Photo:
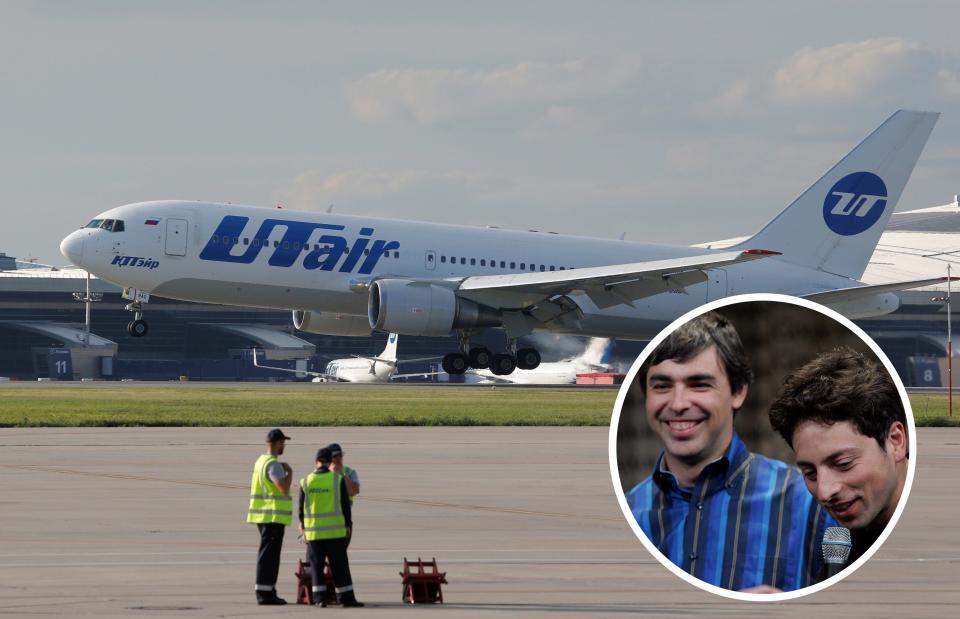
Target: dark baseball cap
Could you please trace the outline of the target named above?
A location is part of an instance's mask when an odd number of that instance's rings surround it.
[[[316,461],[323,462],[331,462],[332,458],[332,453],[329,447],[323,447],[318,450],[316,457]]]
[[[282,440],[291,440],[291,437],[285,435],[280,428],[276,428],[268,431],[266,438],[266,442],[276,442]]]
[[[335,457],[343,455],[342,449],[340,445],[336,443],[332,443],[325,447],[331,452],[331,457]]]

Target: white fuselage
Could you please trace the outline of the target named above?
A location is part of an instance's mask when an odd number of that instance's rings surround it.
[[[517,384],[540,385],[563,384],[574,384],[578,374],[602,371],[594,365],[583,362],[577,359],[568,359],[562,361],[541,363],[537,368],[529,370],[518,370],[508,375],[495,375],[488,370],[472,370],[465,376],[465,382],[478,383],[498,383],[507,382]]]
[[[545,233],[394,220],[189,201],[157,201],[118,206],[97,216],[97,220],[122,220],[123,232],[87,227],[74,232],[63,241],[60,248],[71,261],[106,281],[164,297],[220,304],[329,312],[361,316],[367,315],[367,284],[375,278],[398,277],[422,280],[459,280],[469,276],[572,269],[711,254],[717,251],[703,248],[638,243]],[[852,285],[852,280],[772,258],[707,271],[709,279],[678,292],[659,294],[601,310],[584,294],[571,294],[583,315],[574,327],[567,323],[547,327],[551,332],[646,340],[675,317],[710,300],[739,293],[760,292],[803,294]]]
[[[326,365],[325,373],[335,379],[355,383],[366,383],[389,382],[390,378],[396,371],[396,365],[372,359],[362,358],[344,358],[332,360]]]

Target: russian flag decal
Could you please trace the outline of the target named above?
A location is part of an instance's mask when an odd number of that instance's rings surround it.
[[[145,220],[144,224],[147,225],[158,225],[159,221],[159,219],[151,219],[153,218]]]

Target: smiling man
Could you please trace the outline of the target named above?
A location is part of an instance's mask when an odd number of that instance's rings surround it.
[[[905,486],[908,461],[908,442],[905,410],[899,394],[888,372],[879,364],[848,348],[841,348],[821,355],[793,372],[788,378],[770,409],[771,424],[793,448],[809,492],[823,505],[840,524],[850,530],[853,544],[848,564],[860,557],[877,539],[893,516]]]
[[[783,462],[750,452],[733,429],[734,416],[745,401],[753,374],[736,329],[721,315],[711,311],[688,322],[669,335],[644,362],[637,379],[645,397],[645,411],[650,426],[665,446],[650,476],[626,494],[632,513],[649,540],[673,563],[704,582],[723,588],[756,592],[791,591],[814,583],[821,566],[820,545],[825,527],[835,524],[806,490],[799,471]]]

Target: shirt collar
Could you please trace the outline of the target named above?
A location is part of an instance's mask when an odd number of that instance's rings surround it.
[[[712,462],[706,465],[698,478],[698,482],[702,479],[709,481],[716,479],[722,481],[722,484],[717,484],[718,487],[731,486],[735,481],[736,476],[742,471],[743,465],[750,456],[750,452],[735,431],[734,431],[730,444],[724,454]],[[656,462],[652,476],[654,481],[662,490],[667,491],[680,489],[679,483],[675,475],[666,468],[664,457],[666,453],[662,450]]]

